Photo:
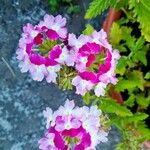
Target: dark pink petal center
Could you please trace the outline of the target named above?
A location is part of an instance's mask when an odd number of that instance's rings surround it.
[[[94,62],[96,59],[95,55],[91,54],[88,56],[88,62],[86,63],[86,67],[90,67]]]
[[[110,52],[108,51],[107,57],[104,64],[100,65],[99,69],[98,73],[99,71],[99,74],[101,74],[105,73],[110,70],[111,66],[111,62],[112,56]]]
[[[42,44],[43,40],[42,37],[43,39],[43,35],[39,33],[34,39],[34,44],[38,45]]]
[[[49,129],[49,133],[54,133],[55,135],[54,141],[55,145],[58,149],[64,149],[65,148],[65,144],[63,139],[61,135],[58,131],[56,131],[54,127],[52,127]]]
[[[47,37],[51,40],[56,40],[60,37],[59,36],[56,31],[52,30],[53,29],[48,29],[48,31],[46,33]]]
[[[98,81],[97,74],[94,73],[89,71],[85,71],[79,74],[79,76],[84,80],[91,81],[93,83],[97,83]]]
[[[87,45],[89,48],[92,54],[99,54],[100,52],[100,46],[98,44],[94,43],[87,43]]]

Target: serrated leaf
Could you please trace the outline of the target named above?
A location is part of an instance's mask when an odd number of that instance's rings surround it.
[[[138,141],[142,143],[143,141],[150,140],[150,129],[146,126],[144,122],[140,122],[142,123],[138,124],[138,130],[140,133],[142,137],[140,138],[142,138],[141,141]]]
[[[124,41],[126,41],[126,43],[127,47],[131,50],[129,51],[133,51],[133,48],[135,45],[136,38],[132,36],[131,37],[132,28],[124,26],[122,28],[122,33],[123,35],[122,36]]]
[[[132,51],[136,52],[141,49],[143,48],[145,41],[142,35],[136,42],[134,48],[133,47]]]
[[[101,100],[101,104],[99,105],[100,109],[104,112],[110,113],[114,113],[120,116],[132,116],[132,114],[130,110],[125,107],[120,105],[113,100],[109,99],[104,99],[106,100]]]
[[[86,93],[83,97],[83,101],[84,99],[85,104],[89,105],[90,103],[90,92],[86,92]]]
[[[147,60],[146,56],[147,52],[143,50],[139,51],[137,51],[133,56],[132,58],[134,62],[138,62],[139,61],[145,65],[146,67],[147,65]]]
[[[134,105],[135,100],[135,96],[133,95],[131,95],[124,103],[126,106],[133,107]]]
[[[134,0],[130,0],[129,2],[130,6],[130,9],[133,9],[134,14],[137,18],[137,19],[140,24],[140,28],[142,29],[141,31],[144,36],[147,41],[150,41],[150,20],[149,22],[150,16],[150,4],[149,0],[138,0],[140,1]]]
[[[150,97],[145,97],[145,96],[141,94],[136,96],[136,101],[140,107],[145,108],[147,108],[149,106],[150,102]]]
[[[146,79],[150,79],[150,72],[147,72],[144,78]]]
[[[128,1],[126,0],[116,0],[118,1],[114,0],[104,0],[106,1],[102,0],[93,0],[90,4],[89,10],[88,8],[86,15],[85,16],[86,19],[90,19],[95,17],[100,14],[105,10],[110,7],[113,7],[115,9],[121,9],[122,7],[126,7],[128,3]]]
[[[111,28],[110,35],[110,42],[114,45],[118,45],[119,43],[122,39],[122,30],[119,25],[120,24],[114,23],[113,24]]]
[[[142,72],[135,70],[132,72],[131,72],[127,75],[127,79],[121,79],[116,86],[116,90],[121,91],[123,92],[125,89],[132,90],[137,87],[141,89],[142,90],[144,90],[144,81]]]
[[[130,80],[125,80],[123,79],[119,81],[115,88],[117,91],[121,91],[122,92],[126,89],[130,90],[136,87],[137,86],[133,83],[135,82],[130,82]]]
[[[135,122],[136,123],[140,121],[145,120],[148,116],[148,114],[144,113],[137,113],[132,116],[126,117],[125,116],[124,121],[127,123]]]
[[[91,35],[94,31],[94,29],[89,23],[86,27],[86,28],[83,32],[84,35]]]
[[[140,88],[141,90],[144,90],[144,79],[143,79],[143,73],[139,71],[135,70],[134,71],[128,74],[128,78],[130,81],[133,81],[138,88]],[[134,81],[133,80],[134,80]]]
[[[127,64],[127,57],[126,56],[122,56],[119,60],[117,65],[115,73],[116,72],[118,74],[123,75],[125,72]]]
[[[101,0],[93,0],[90,4],[90,6],[86,13],[85,17],[86,19],[90,19],[95,17],[100,14],[105,10],[112,5],[116,5],[116,0],[105,0],[107,1]]]

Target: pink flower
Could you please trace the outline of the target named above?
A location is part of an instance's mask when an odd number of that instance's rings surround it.
[[[72,85],[76,86],[76,93],[84,96],[87,91],[94,90],[97,96],[104,96],[106,87],[109,83],[116,84],[117,80],[115,76],[115,70],[118,60],[120,56],[117,50],[112,50],[112,46],[108,43],[107,36],[103,29],[99,32],[95,31],[89,36],[81,34],[78,38],[73,34],[67,34],[66,23],[66,19],[59,15],[55,17],[51,15],[45,15],[43,20],[39,24],[35,26],[28,24],[23,28],[23,32],[22,37],[19,41],[19,47],[17,50],[17,58],[20,62],[19,66],[22,72],[27,72],[29,71],[33,79],[34,80],[41,81],[45,78],[48,83],[56,83],[57,79],[57,74],[65,64],[70,70],[74,70],[73,75],[77,74],[72,81]]]
[[[72,81],[72,83],[75,87],[76,85],[76,93],[78,94],[85,95],[86,92],[91,90],[93,88],[94,84],[90,81],[85,80],[80,77],[81,76],[76,76]]]
[[[57,60],[62,54],[63,45],[63,41],[67,36],[66,21],[67,20],[60,15],[59,15],[55,17],[50,15],[45,15],[44,17],[44,21],[41,21],[38,25],[34,26],[30,24],[28,24],[24,27],[23,28],[24,33],[23,31],[22,37],[19,41],[19,47],[16,53],[17,53],[17,58],[20,62],[19,67],[20,67],[22,72],[26,72],[29,71],[33,79],[37,81],[42,81],[45,77],[48,83],[52,82],[56,83],[57,73],[60,69],[62,64],[57,61]]]
[[[108,42],[107,40],[107,36],[103,29],[99,32],[95,31],[89,36],[81,35],[77,39],[74,34],[70,34],[68,39],[68,43],[71,48],[71,50],[74,50],[76,56],[75,63],[75,67],[78,72],[78,75],[73,79],[72,84],[77,87],[76,88],[76,93],[78,94],[85,95],[86,92],[91,90],[94,89],[96,95],[99,96],[104,96],[106,87],[109,83],[116,84],[117,80],[115,76],[115,69],[117,64],[120,57],[118,51],[114,50],[113,52],[112,47]]]
[[[47,69],[48,74],[46,76],[46,81],[49,83],[54,82],[52,83],[56,83],[57,73],[60,69],[61,68],[60,65],[57,65],[53,66],[48,66]]]
[[[39,149],[44,150],[56,150],[57,149],[54,143],[54,139],[55,135],[54,133],[47,133],[44,138],[40,139],[38,143],[40,144]]]
[[[67,35],[66,22],[66,18],[62,18],[62,17],[63,16],[59,15],[55,17],[51,15],[45,15],[44,17],[44,21],[42,21],[37,25],[41,28],[45,28],[44,27],[48,29],[48,32],[47,33],[51,38],[56,39],[57,35],[58,36],[61,38],[65,39]]]
[[[102,96],[106,95],[105,94],[105,89],[107,85],[108,84],[102,83],[104,82],[99,82],[96,86],[94,90],[95,94],[97,97]]]
[[[47,73],[46,67],[43,65],[35,65],[31,67],[30,70],[31,75],[33,80],[40,81],[41,81],[45,78],[44,77]]]
[[[60,106],[58,110],[53,113],[51,109],[47,108],[45,112],[44,110],[44,115],[47,119],[47,123],[49,123],[49,128],[45,135],[39,142],[40,146],[38,147],[43,150],[47,150],[55,148],[56,149],[71,149],[78,150],[85,149],[90,150],[95,149],[95,146],[101,142],[106,142],[108,133],[104,131],[100,130],[101,124],[100,119],[101,115],[101,111],[95,106],[92,106],[89,108],[85,106],[83,107],[75,107],[74,101],[71,101],[67,100],[64,106]],[[68,142],[72,139],[72,143]]]
[[[114,50],[111,55],[113,56],[111,56],[112,58],[110,62],[109,62],[111,67],[109,68],[107,72],[105,72],[99,76],[99,80],[104,83],[106,84],[110,83],[115,84],[117,83],[117,78],[115,76],[115,69],[119,59],[120,59],[120,56],[118,51],[116,50]]]
[[[62,52],[59,57],[59,58],[55,60],[61,64],[62,64],[69,66],[74,66],[75,61],[76,57],[76,54],[74,50],[67,50],[69,49],[65,46],[62,50]]]
[[[78,52],[79,48],[83,45],[87,43],[89,40],[89,36],[83,35],[81,34],[77,39],[76,36],[73,34],[69,34],[68,37],[68,44],[71,48],[76,49],[74,50]]]
[[[91,38],[92,42],[94,42],[110,50],[112,49],[112,47],[108,42],[107,38],[107,34],[102,28],[99,32],[95,31],[91,34]]]

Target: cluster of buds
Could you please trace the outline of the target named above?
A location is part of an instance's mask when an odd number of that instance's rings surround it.
[[[73,34],[69,34],[66,27],[66,19],[59,15],[55,17],[51,15],[45,15],[43,20],[39,24],[35,26],[28,24],[23,28],[23,32],[22,37],[19,42],[19,47],[17,51],[17,57],[20,61],[19,66],[22,72],[27,72],[29,71],[33,79],[34,80],[41,81],[45,78],[48,83],[52,83],[51,82],[59,84],[59,81],[64,80],[65,76],[62,76],[62,72],[64,71],[64,67],[71,68],[72,72],[68,74],[72,74],[70,84],[76,87],[76,93],[81,95],[85,95],[87,91],[94,90],[96,96],[105,96],[105,89],[109,83],[116,84],[117,80],[115,76],[115,71],[116,65],[120,56],[117,50],[113,50],[111,45],[107,42],[107,36],[103,29],[99,32],[95,31],[90,35],[85,35],[81,34],[78,38]],[[58,80],[58,78],[58,77],[62,77],[62,78]],[[65,86],[70,86],[69,84]]]
[[[100,143],[106,142],[108,140],[107,137],[108,133],[107,132],[103,130],[100,119],[102,115],[100,110],[95,106],[91,106],[90,108],[85,106],[81,107],[75,107],[74,101],[73,100],[71,101],[67,100],[64,106],[60,106],[58,110],[54,112],[49,108],[48,108],[44,111],[44,115],[47,121],[47,131],[44,136],[44,137],[39,140],[39,148],[42,150],[95,150],[96,145]]]

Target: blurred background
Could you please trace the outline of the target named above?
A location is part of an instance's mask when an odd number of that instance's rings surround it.
[[[42,112],[46,107],[50,107],[55,111],[59,106],[64,104],[64,102],[67,98],[76,100],[76,104],[80,106],[84,104],[80,96],[77,96],[74,91],[63,91],[53,84],[48,84],[44,81],[39,83],[32,80],[28,73],[24,74],[21,73],[18,67],[18,64],[15,53],[18,46],[18,41],[21,36],[22,31],[22,27],[27,23],[37,24],[43,17],[46,13],[55,15],[60,14],[67,18],[69,31],[74,33],[79,34],[84,30],[85,26],[89,22],[84,19],[85,12],[88,7],[90,0],[63,0],[58,4],[58,0],[0,0],[0,150],[38,150],[38,141],[44,133],[45,129],[45,123]],[[113,150],[115,145],[119,140],[119,133],[113,128],[109,135],[109,139],[108,143],[99,145],[96,149],[109,150]],[[100,29],[105,16],[105,14],[101,16],[90,22],[96,29]]]

